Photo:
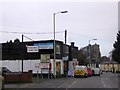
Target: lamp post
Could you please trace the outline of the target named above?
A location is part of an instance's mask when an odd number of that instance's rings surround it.
[[[90,43],[91,40],[89,40],[89,47],[88,45],[89,49],[89,52],[88,50],[89,54],[89,67],[91,63],[91,51],[90,46],[91,48]],[[91,39],[94,40],[98,40],[96,39]]]
[[[54,64],[53,62],[54,71],[53,69],[54,75],[53,73],[55,79],[56,77],[56,49],[55,36],[55,28],[56,30],[55,25],[55,18],[56,14],[65,13],[69,12],[67,11],[60,11],[62,12],[53,13],[53,28],[54,32],[53,30],[54,34],[54,62],[53,60]]]

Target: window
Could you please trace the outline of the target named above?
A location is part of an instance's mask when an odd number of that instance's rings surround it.
[[[56,45],[56,54],[60,54],[60,45]]]

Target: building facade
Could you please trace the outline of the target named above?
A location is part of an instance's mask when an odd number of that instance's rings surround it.
[[[94,45],[89,44],[89,45],[80,49],[84,55],[85,55],[87,59],[90,64],[95,64],[95,65],[100,63],[101,53],[100,52],[100,48],[98,44],[94,44]]]
[[[104,61],[100,63],[100,69],[105,72],[116,72],[120,71],[119,68],[120,68],[120,64],[116,63],[118,62],[112,61]]]
[[[23,67],[23,71],[32,70],[33,70],[33,73],[38,73],[36,72],[43,73],[48,73],[50,71],[53,75],[54,69],[54,40],[43,40],[45,41],[40,41],[22,42],[12,42],[2,43],[2,48],[1,46],[2,54],[2,66],[9,68],[10,70],[14,72],[18,71],[22,71],[22,67]],[[78,47],[75,47],[73,42],[71,45],[66,45],[61,41],[57,41],[57,40],[55,41],[56,45],[56,57],[55,61],[56,69],[56,74],[59,75],[67,74],[67,73],[69,69],[69,62],[74,61],[72,60],[77,59],[76,56],[77,50],[78,52]],[[23,65],[22,63],[23,60]]]

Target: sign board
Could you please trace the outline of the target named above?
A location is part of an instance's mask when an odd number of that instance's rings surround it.
[[[51,63],[40,63],[40,67],[43,68],[49,68],[49,64]]]
[[[40,63],[35,63],[35,67],[37,68],[40,68]]]
[[[67,61],[68,60],[68,56],[64,57],[62,57],[62,60]]]
[[[38,46],[40,50],[41,49],[53,49],[53,43],[51,42],[47,43],[35,43],[34,46]]]
[[[41,54],[41,63],[51,62],[50,61],[50,54]]]
[[[32,53],[39,52],[38,46],[27,46],[27,53]]]
[[[50,65],[49,64],[51,63],[36,63],[35,66],[37,68],[51,68],[49,67]]]
[[[73,61],[77,61],[78,60],[73,58]]]

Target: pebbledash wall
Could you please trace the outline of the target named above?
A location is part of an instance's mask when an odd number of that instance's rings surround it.
[[[33,73],[37,73],[37,70],[40,74],[41,70],[41,65],[44,68],[47,64],[48,66],[49,69],[49,65],[48,64],[51,63],[51,70],[53,74],[53,66],[54,50],[53,45],[54,47],[54,41],[52,40],[45,40],[43,41],[39,41],[23,42],[16,42],[2,43],[2,60],[2,67],[6,67],[12,71],[15,72],[21,71],[22,63],[21,59],[22,61],[23,59],[23,69],[24,71],[33,70]],[[75,47],[73,42],[72,41],[71,45],[66,45],[66,50],[65,48],[65,44],[61,41],[58,41],[56,40],[56,72],[58,74],[64,74],[65,72],[65,68],[67,67],[66,71],[68,71],[70,68],[69,62],[71,62],[77,60],[76,58],[76,54],[78,50],[78,47]],[[48,69],[47,69],[41,72],[43,73],[47,73]],[[45,64],[41,64],[41,62],[47,63]],[[65,49],[66,51],[66,53],[65,54]]]

